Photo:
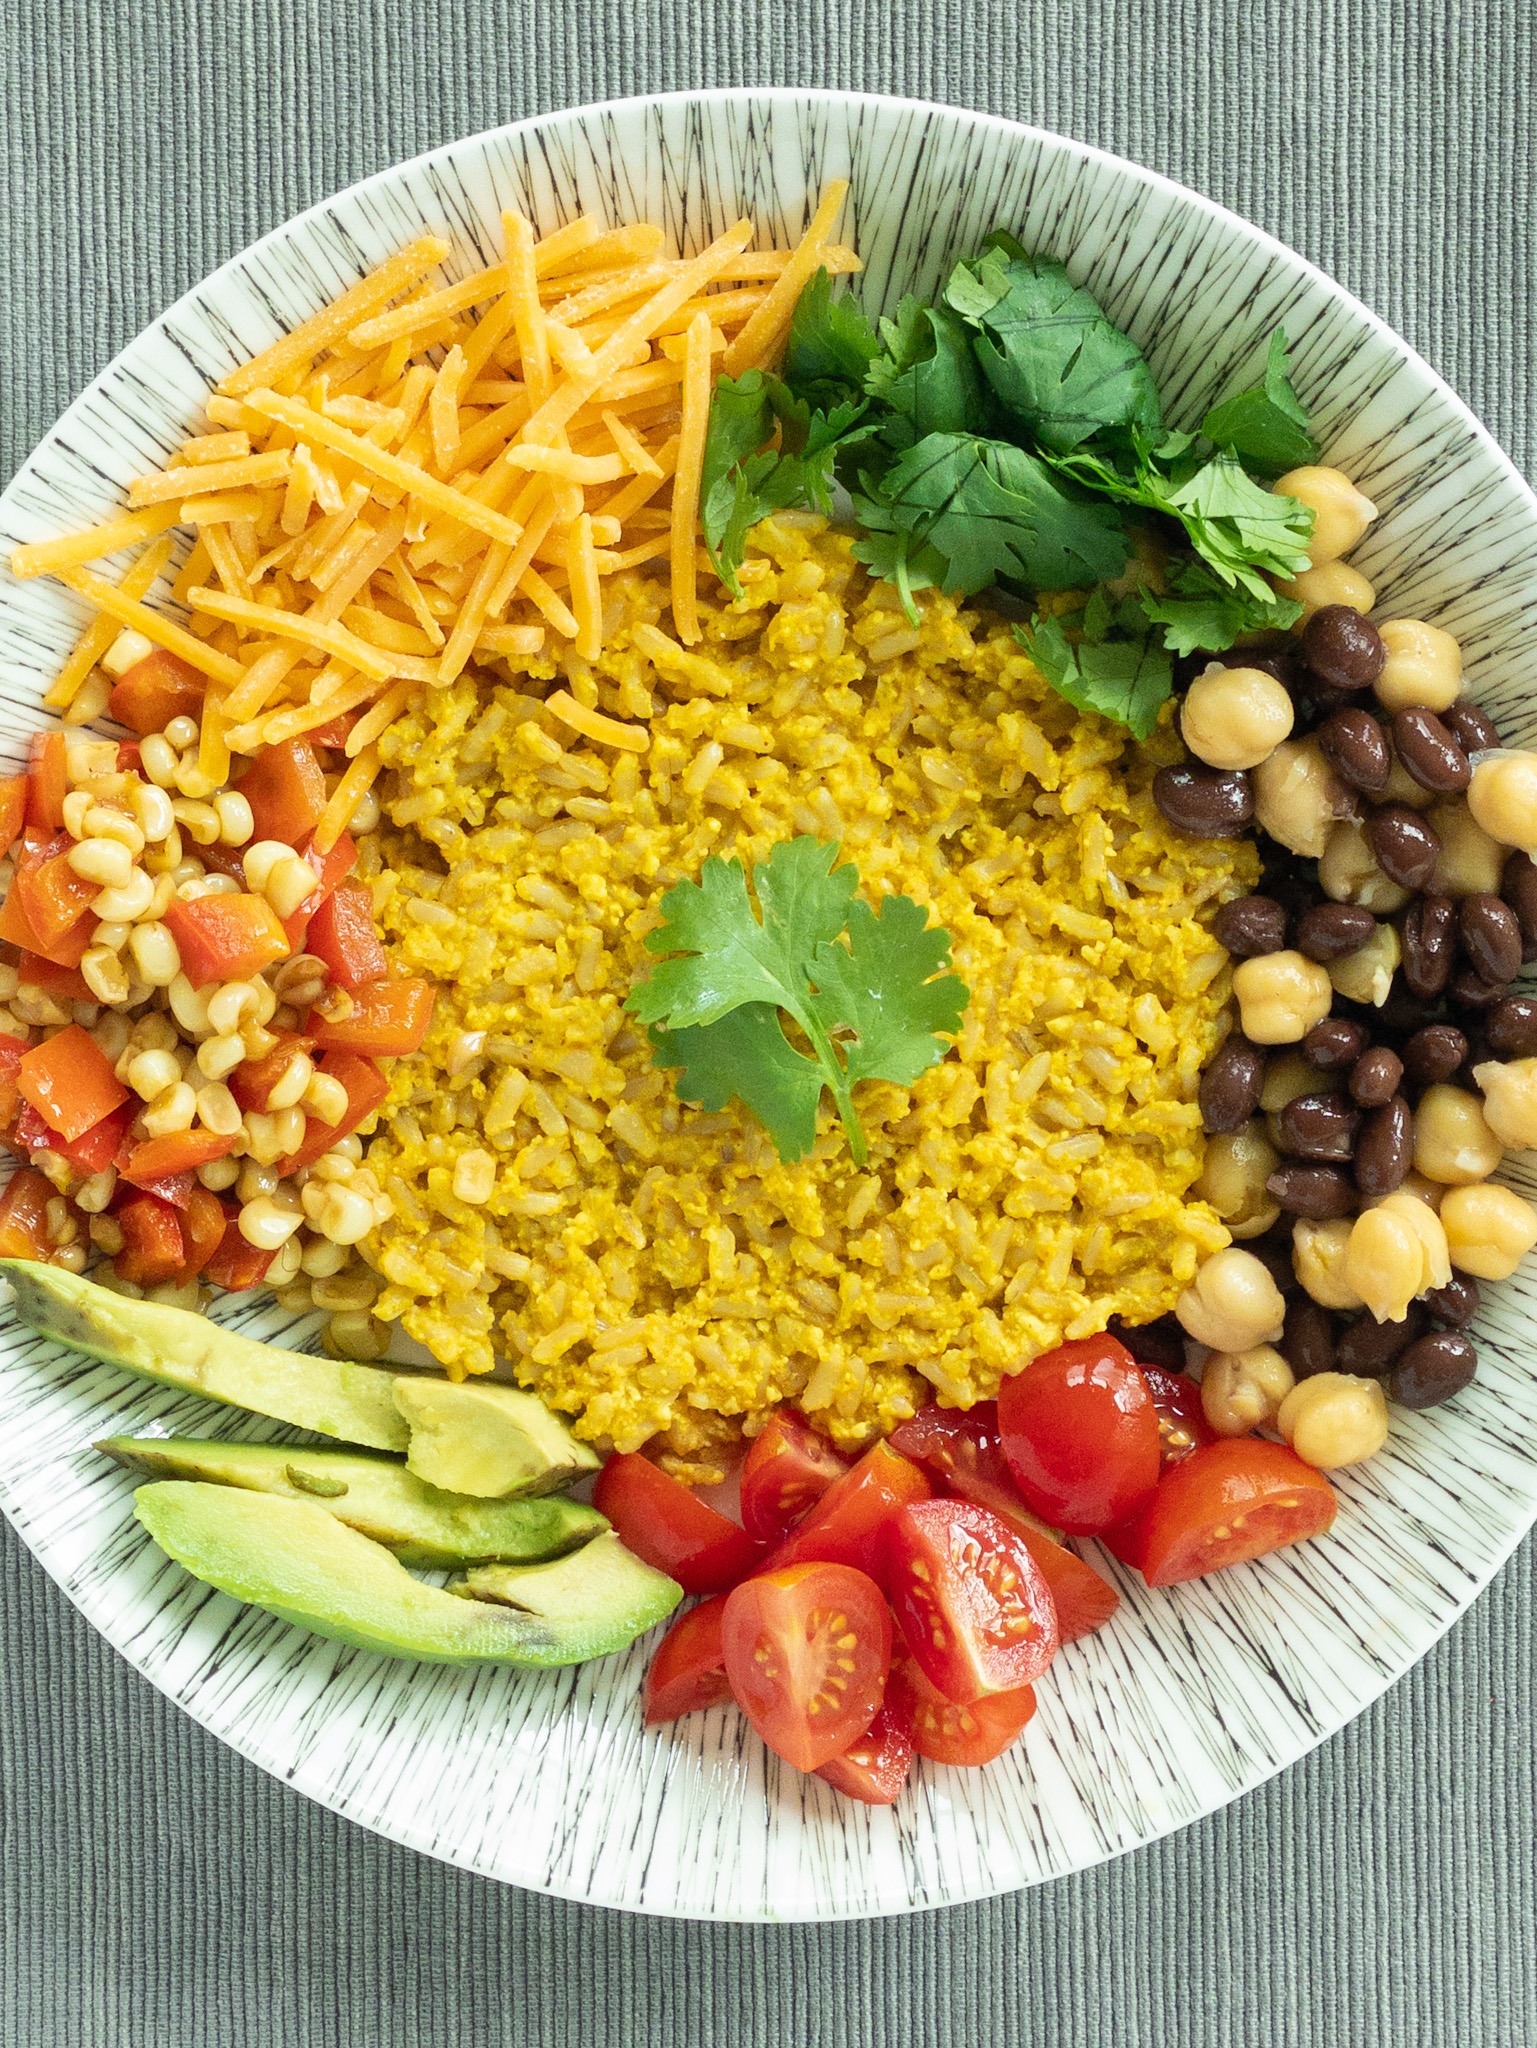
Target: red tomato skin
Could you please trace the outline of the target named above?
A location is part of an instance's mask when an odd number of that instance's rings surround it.
[[[963,1410],[931,1404],[893,1430],[887,1440],[897,1451],[922,1466],[936,1485],[952,1495],[975,1502],[1023,1528],[1040,1530],[1046,1526],[1027,1506],[1014,1481],[1002,1449],[996,1402],[988,1401]]]
[[[797,1769],[813,1773],[848,1749],[870,1726],[883,1701],[892,1644],[891,1615],[878,1585],[865,1573],[839,1564],[815,1563],[768,1571],[748,1579],[728,1596],[722,1622],[723,1655],[734,1698],[767,1746]],[[840,1693],[828,1699],[825,1655],[814,1668],[796,1668],[801,1656],[812,1657],[810,1629],[814,1620],[837,1625],[840,1635],[855,1637],[852,1657],[840,1649],[840,1660],[853,1666],[839,1677]]]
[[[743,1525],[750,1535],[765,1543],[781,1542],[835,1482],[850,1469],[850,1462],[793,1410],[782,1409],[775,1413],[750,1445],[741,1471],[741,1508]]]
[[[1182,1373],[1171,1373],[1155,1366],[1142,1365],[1141,1369],[1153,1399],[1158,1418],[1161,1471],[1166,1471],[1200,1447],[1217,1440],[1205,1417],[1198,1383]]]
[[[993,1512],[969,1502],[933,1500],[902,1508],[882,1531],[883,1580],[907,1648],[936,1690],[960,1704],[970,1704],[987,1695],[1017,1690],[1042,1676],[1059,1647],[1059,1627],[1050,1588],[1019,1532]]]
[[[1198,1450],[1169,1470],[1141,1517],[1139,1566],[1149,1586],[1171,1585],[1254,1558],[1326,1531],[1336,1516],[1337,1498],[1327,1478],[1284,1445],[1250,1437],[1217,1441]],[[1231,1532],[1223,1539],[1214,1535],[1219,1528]]]
[[[914,1753],[912,1732],[898,1701],[888,1697],[864,1734],[842,1754],[817,1769],[816,1774],[846,1796],[871,1805],[892,1805],[907,1782]]]
[[[639,1453],[612,1455],[597,1478],[593,1496],[594,1505],[616,1528],[623,1542],[647,1563],[670,1575],[689,1593],[718,1593],[730,1588],[752,1571],[762,1557],[762,1548],[743,1529],[696,1497],[692,1490]]]
[[[878,1579],[881,1570],[880,1533],[885,1523],[905,1504],[930,1498],[933,1490],[923,1471],[881,1441],[830,1486],[817,1503],[767,1561],[767,1570],[815,1561],[845,1565]]]
[[[892,1668],[887,1692],[911,1726],[915,1752],[937,1763],[964,1767],[979,1766],[996,1758],[1016,1740],[1036,1711],[1037,1702],[1033,1687],[1026,1686],[1014,1692],[994,1694],[968,1705],[952,1702],[934,1688],[911,1658],[901,1658]]]
[[[1145,1376],[1119,1341],[1101,1336],[1062,1345],[1038,1358],[1001,1386],[998,1407],[1003,1450],[1021,1492],[1033,1511],[1070,1534],[1093,1534],[1124,1519],[1156,1483],[1159,1471],[1159,1420]]]
[[[1050,1589],[1057,1616],[1060,1644],[1065,1645],[1097,1630],[1110,1620],[1120,1605],[1120,1594],[1098,1571],[1042,1531],[1027,1526],[1018,1532]]]
[[[727,1596],[722,1593],[701,1602],[674,1622],[652,1656],[643,1691],[643,1709],[646,1725],[655,1725],[732,1700],[732,1693],[725,1669],[721,1627]]]

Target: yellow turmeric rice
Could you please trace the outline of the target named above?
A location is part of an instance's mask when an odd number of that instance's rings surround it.
[[[499,1355],[587,1438],[629,1451],[648,1444],[684,1477],[717,1477],[731,1444],[791,1400],[847,1446],[866,1441],[932,1398],[969,1405],[1051,1344],[1163,1313],[1226,1233],[1209,1207],[1186,1196],[1203,1163],[1196,1079],[1221,1036],[1230,974],[1208,927],[1216,904],[1254,885],[1252,847],[1180,838],[1155,813],[1151,777],[1180,751],[1166,723],[1147,746],[1051,692],[1000,619],[929,595],[917,628],[821,520],[785,515],[758,528],[738,602],[701,603],[702,642],[687,652],[670,637],[665,584],[637,571],[612,582],[601,658],[589,665],[566,650],[436,686],[386,736],[384,861],[375,882],[380,918],[404,968],[439,983],[435,1022],[422,1052],[394,1063],[392,1095],[369,1155],[396,1209],[365,1249],[387,1282],[376,1312],[422,1342],[454,1377],[491,1371]],[[858,1169],[827,1097],[814,1154],[787,1166],[751,1115],[687,1107],[625,1008],[663,892],[718,852],[760,861],[774,842],[803,832],[840,843],[868,898],[905,891],[946,927],[971,1000],[956,1050],[909,1089],[867,1083],[858,1099],[871,1157]],[[632,728],[623,745],[582,736],[583,707]]]

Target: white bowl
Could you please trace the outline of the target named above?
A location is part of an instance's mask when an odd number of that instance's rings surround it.
[[[1531,1277],[1489,1290],[1478,1383],[1445,1411],[1396,1415],[1388,1453],[1340,1480],[1341,1514],[1331,1537],[1201,1583],[1150,1594],[1119,1572],[1125,1604],[1111,1627],[1061,1655],[1024,1742],[981,1772],[922,1767],[895,1809],[868,1810],[775,1763],[737,1714],[721,1710],[648,1732],[636,1697],[650,1647],[564,1674],[474,1672],[390,1662],[315,1639],[199,1585],[152,1547],[129,1515],[131,1481],[88,1448],[112,1430],[258,1430],[42,1343],[7,1319],[0,1336],[0,1502],[43,1565],[121,1654],[210,1730],[290,1785],[372,1829],[465,1868],[577,1900],[703,1919],[837,1919],[973,1900],[1072,1871],[1141,1845],[1214,1809],[1296,1759],[1376,1698],[1461,1614],[1537,1515]],[[498,209],[516,203],[548,228],[580,206],[617,221],[653,218],[692,247],[745,209],[781,240],[795,236],[829,177],[853,179],[845,233],[867,260],[863,294],[878,309],[909,287],[927,291],[996,224],[1065,261],[1145,347],[1175,422],[1194,422],[1216,393],[1255,368],[1277,322],[1296,344],[1296,376],[1326,448],[1385,511],[1358,558],[1386,614],[1428,616],[1462,640],[1475,692],[1516,740],[1537,726],[1527,676],[1537,658],[1537,501],[1459,400],[1392,332],[1323,275],[1248,224],[1155,175],[1077,143],[956,108],[789,89],[681,95],[555,114],[464,141],[368,180],[273,233],[174,305],[77,400],[0,500],[2,548],[104,516],[129,478],[157,464],[186,430],[210,382],[421,231],[448,233],[466,269],[499,246]],[[57,587],[0,577],[0,741],[17,761],[81,612]],[[269,1335],[292,1327],[273,1309],[232,1317]]]

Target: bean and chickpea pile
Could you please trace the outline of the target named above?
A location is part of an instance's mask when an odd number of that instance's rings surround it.
[[[1193,762],[1161,771],[1153,795],[1166,820],[1190,835],[1230,838],[1258,826],[1264,859],[1260,892],[1223,905],[1214,932],[1233,958],[1237,1025],[1205,1070],[1200,1095],[1208,1158],[1195,1191],[1213,1204],[1235,1242],[1205,1262],[1175,1308],[1183,1334],[1211,1350],[1202,1370],[1202,1408],[1219,1435],[1273,1426],[1306,1460],[1327,1470],[1369,1458],[1386,1441],[1390,1402],[1421,1409],[1451,1398],[1473,1379],[1477,1355],[1465,1329],[1480,1308],[1479,1281],[1508,1277],[1537,1239],[1537,1208],[1490,1179],[1507,1149],[1537,1148],[1537,1000],[1510,987],[1537,949],[1537,754],[1506,749],[1490,716],[1464,700],[1460,647],[1440,628],[1411,618],[1372,624],[1373,589],[1346,561],[1376,510],[1339,470],[1309,466],[1275,486],[1315,510],[1310,568],[1282,588],[1304,605],[1299,637],[1212,664],[1188,684],[1179,723]]]

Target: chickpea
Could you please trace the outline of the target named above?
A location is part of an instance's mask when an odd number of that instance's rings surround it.
[[[1332,605],[1344,605],[1365,615],[1372,610],[1376,601],[1374,588],[1363,574],[1343,562],[1331,562],[1303,571],[1294,578],[1278,581],[1277,588],[1279,594],[1301,604],[1303,611],[1299,625],[1303,625],[1318,611]]]
[[[1279,1166],[1279,1156],[1271,1144],[1262,1122],[1256,1117],[1234,1132],[1208,1137],[1203,1171],[1191,1191],[1198,1198],[1209,1202],[1235,1239],[1244,1239],[1261,1234],[1279,1218],[1279,1207],[1266,1190],[1267,1177]]]
[[[1511,1277],[1521,1260],[1537,1241],[1537,1209],[1510,1189],[1490,1183],[1456,1187],[1446,1195],[1441,1211],[1452,1264],[1462,1271],[1484,1279],[1501,1280]]]
[[[1218,1351],[1240,1352],[1279,1337],[1284,1319],[1284,1301],[1267,1267],[1252,1254],[1231,1246],[1207,1259],[1176,1303],[1175,1315],[1190,1336]]]
[[[1484,1095],[1483,1108],[1486,1123],[1503,1146],[1517,1151],[1537,1147],[1537,1058],[1528,1057],[1505,1062],[1487,1061],[1474,1068],[1474,1077]]]
[[[1239,1003],[1242,1031],[1255,1045],[1295,1044],[1329,1014],[1333,993],[1327,970],[1300,953],[1288,950],[1244,960],[1233,972],[1233,989]]]
[[[1359,949],[1329,964],[1328,970],[1332,986],[1338,994],[1350,1000],[1379,1007],[1385,1003],[1391,990],[1394,974],[1401,961],[1401,944],[1396,927],[1379,922],[1371,939]]]
[[[1410,900],[1410,892],[1392,881],[1381,869],[1371,849],[1362,825],[1352,819],[1338,822],[1331,831],[1318,866],[1318,880],[1326,895],[1333,901],[1357,905],[1378,914],[1390,914],[1404,907]]]
[[[1366,1304],[1346,1276],[1345,1262],[1353,1227],[1352,1219],[1344,1218],[1326,1222],[1299,1219],[1293,1229],[1293,1265],[1298,1281],[1311,1298],[1325,1308],[1340,1310],[1360,1309]]]
[[[1435,1214],[1439,1211],[1446,1188],[1411,1169],[1399,1187],[1388,1195],[1362,1198],[1362,1208],[1379,1206],[1396,1198],[1409,1198],[1421,1204]]]
[[[1388,1412],[1385,1394],[1376,1381],[1336,1372],[1324,1372],[1298,1383],[1282,1402],[1277,1417],[1277,1428],[1299,1457],[1321,1470],[1331,1470],[1367,1460],[1384,1446],[1388,1432]]]
[[[1252,773],[1257,823],[1273,840],[1293,852],[1315,860],[1322,855],[1334,822],[1354,814],[1355,802],[1341,778],[1329,764],[1313,738],[1297,741],[1283,740]]]
[[[1295,1383],[1290,1363],[1273,1346],[1261,1345],[1239,1353],[1213,1352],[1206,1360],[1201,1379],[1202,1406],[1207,1423],[1219,1437],[1238,1437],[1270,1424]]]
[[[1328,466],[1307,465],[1291,470],[1278,479],[1273,488],[1277,494],[1294,498],[1314,512],[1314,524],[1309,543],[1310,563],[1315,567],[1335,562],[1355,549],[1378,514],[1377,508],[1342,471]]]
[[[1466,1185],[1487,1179],[1500,1163],[1502,1147],[1485,1116],[1483,1107],[1476,1095],[1450,1084],[1440,1083],[1427,1088],[1414,1115],[1413,1164],[1427,1179],[1449,1186]]]
[[[1259,669],[1213,666],[1191,683],[1181,711],[1181,731],[1188,749],[1200,760],[1219,769],[1250,769],[1263,762],[1292,731],[1294,712],[1289,694],[1282,683]]]
[[[1316,1067],[1300,1051],[1290,1051],[1276,1055],[1266,1063],[1258,1104],[1267,1114],[1276,1114],[1297,1097],[1304,1094],[1329,1091],[1335,1084],[1335,1079]]]
[[[1378,1323],[1403,1321],[1411,1302],[1427,1287],[1427,1253],[1421,1232],[1403,1207],[1383,1201],[1356,1217],[1347,1246],[1343,1275]],[[1439,1231],[1438,1219],[1420,1204],[1411,1205]]]
[[[1477,824],[1498,843],[1530,852],[1537,848],[1537,753],[1501,749],[1486,756],[1474,767],[1466,804]]]
[[[1377,628],[1388,654],[1373,689],[1380,703],[1391,712],[1417,707],[1439,712],[1448,709],[1459,697],[1462,687],[1461,647],[1451,635],[1425,622],[1411,619],[1385,621]]]
[[[1395,752],[1390,768],[1388,781],[1377,800],[1383,804],[1401,805],[1418,810],[1427,810],[1437,802],[1434,792],[1428,791],[1410,775]]]

